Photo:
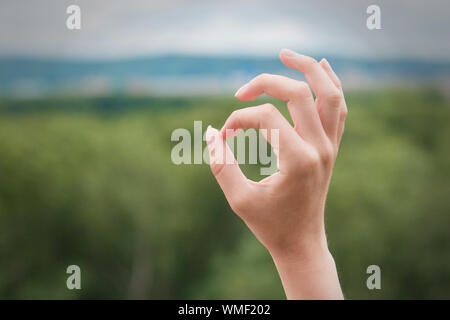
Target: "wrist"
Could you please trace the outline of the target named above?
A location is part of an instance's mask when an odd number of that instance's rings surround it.
[[[274,246],[268,249],[275,263],[298,263],[306,265],[310,265],[316,261],[328,260],[331,256],[328,247],[324,230],[317,235],[309,237],[304,236],[298,241],[290,243],[286,243],[283,245]]]
[[[325,244],[321,242],[314,242],[306,247],[301,246],[295,249],[286,250],[282,251],[270,252],[282,282],[286,295],[287,299],[342,299],[343,297],[339,282],[338,276],[334,259],[327,247],[325,240]]]

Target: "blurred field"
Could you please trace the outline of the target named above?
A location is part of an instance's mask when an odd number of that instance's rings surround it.
[[[176,143],[170,141],[171,132],[176,128],[193,129],[193,120],[202,120],[204,129],[209,123],[219,128],[233,109],[253,105],[219,97],[201,98],[154,98],[117,96],[96,98],[56,98],[36,100],[0,100],[0,298],[54,298],[67,299],[90,298],[176,298],[283,299],[284,294],[270,256],[229,208],[207,165],[173,165],[170,157],[171,149]],[[381,91],[347,93],[349,116],[328,199],[326,216],[329,244],[335,257],[346,298],[450,298],[450,103],[435,91]],[[78,264],[82,271],[82,291],[69,291],[66,287],[66,266]],[[366,287],[366,267],[372,264],[380,265],[382,272],[382,290],[369,291]],[[257,166],[244,168],[251,177],[257,178]],[[283,103],[270,100],[285,114]]]

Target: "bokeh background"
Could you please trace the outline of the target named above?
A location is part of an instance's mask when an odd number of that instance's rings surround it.
[[[194,119],[219,128],[232,110],[269,101],[287,115],[284,103],[265,97],[247,104],[232,98],[235,90],[261,72],[271,72],[302,80],[302,76],[284,67],[276,57],[283,46],[330,61],[344,84],[349,115],[327,202],[326,219],[329,244],[336,261],[345,297],[353,299],[450,298],[450,74],[449,3],[445,1],[375,1],[381,8],[381,30],[368,30],[366,25],[368,1],[119,1],[103,0],[43,1],[5,0],[0,2],[0,299],[36,298],[41,299],[121,298],[176,299],[283,299],[283,290],[271,258],[237,216],[233,214],[206,164],[177,166],[171,162],[171,132],[178,127],[193,131]],[[74,264],[81,266],[82,290],[66,289],[66,266]],[[382,290],[368,290],[366,268],[374,263],[382,268]],[[73,3],[81,7],[81,30],[66,29],[66,8]],[[243,166],[246,173],[253,179],[260,179],[258,166]]]

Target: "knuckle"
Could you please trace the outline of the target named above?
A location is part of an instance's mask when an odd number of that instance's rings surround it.
[[[231,112],[231,113],[227,119],[224,126],[228,128],[229,127],[233,128],[239,126],[240,124],[240,117],[241,109],[239,109]]]
[[[320,162],[327,166],[331,164],[333,162],[335,153],[333,145],[329,141],[325,143],[324,143],[319,152],[320,152]]]
[[[310,89],[308,85],[305,82],[301,81],[294,86],[293,86],[291,94],[293,97],[304,98],[310,95]]]
[[[278,112],[278,109],[276,107],[269,103],[267,103],[263,105],[262,104],[261,108],[263,115],[269,117],[274,115],[274,114]]]
[[[260,74],[254,79],[255,81],[260,83],[263,84],[267,82],[270,77],[270,74],[266,73],[262,73]]]
[[[305,149],[296,151],[296,155],[294,158],[299,160],[291,162],[293,171],[295,178],[302,177],[306,175],[309,175],[315,171],[319,167],[320,163],[320,156],[316,148],[310,146]]]
[[[304,161],[302,165],[303,169],[309,172],[312,171],[313,171],[319,166],[320,162],[320,156],[316,151],[308,153],[308,156],[304,157]]]
[[[334,90],[330,92],[325,96],[325,100],[331,105],[335,106],[339,106],[340,104],[342,99],[342,95],[340,91],[338,90]]]
[[[229,117],[229,118],[233,119],[231,118],[235,118],[238,117],[239,113],[239,110],[236,110],[232,111]]]
[[[317,63],[318,65],[318,61],[315,59],[311,57],[306,57],[305,60],[306,58],[305,63],[305,65],[311,68],[312,67],[314,67]]]
[[[232,112],[229,117],[229,120],[233,123],[237,122],[239,119],[239,118],[241,111],[239,110],[236,110],[232,111]]]

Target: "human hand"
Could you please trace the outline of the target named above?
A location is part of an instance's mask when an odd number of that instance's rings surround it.
[[[210,154],[211,169],[224,193],[233,211],[240,216],[263,245],[269,250],[279,271],[288,298],[342,298],[333,259],[328,250],[325,233],[324,220],[324,212],[326,197],[333,168],[343,131],[347,110],[340,81],[325,59],[319,63],[312,58],[283,49],[280,54],[280,59],[286,66],[303,72],[316,96],[315,100],[308,85],[304,82],[276,75],[264,74],[258,76],[238,90],[235,97],[244,101],[252,100],[264,93],[270,96],[286,101],[294,126],[289,123],[274,106],[268,104],[236,110],[229,116],[220,132],[208,126],[206,137]],[[259,182],[251,181],[244,176],[225,140],[229,133],[244,128],[266,129],[269,144],[272,130],[278,130],[279,146],[274,146],[279,160],[279,171]],[[234,160],[230,163],[217,158],[219,154]],[[214,152],[220,148],[225,151],[222,153]]]

